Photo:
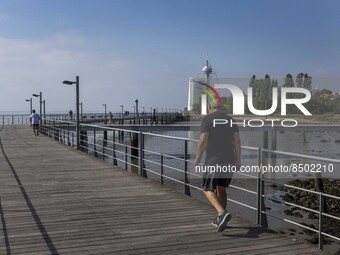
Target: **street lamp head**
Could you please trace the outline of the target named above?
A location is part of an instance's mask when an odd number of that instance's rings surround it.
[[[29,99],[25,99],[25,101],[30,102],[30,100]]]
[[[69,80],[65,80],[61,83],[68,85],[72,85],[76,83],[77,82],[67,81]]]
[[[36,97],[40,97],[40,95],[36,94],[32,94],[32,96]]]

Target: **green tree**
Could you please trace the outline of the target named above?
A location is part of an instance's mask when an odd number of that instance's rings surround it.
[[[295,87],[294,81],[292,76],[289,72],[284,79],[284,84],[281,86],[286,87]]]
[[[310,92],[312,89],[312,77],[308,76],[307,72],[305,75],[304,73],[303,80],[303,88],[308,89]]]
[[[278,87],[278,83],[277,80],[273,80],[271,79],[269,74],[266,74],[264,78],[262,79],[257,79],[255,75],[253,75],[249,83],[249,87],[253,87],[253,95],[247,95],[253,97],[253,104],[254,108],[260,110],[264,110],[270,108],[272,104],[273,95],[272,92],[273,87]]]
[[[303,87],[303,80],[304,74],[303,73],[299,73],[296,78],[296,82],[295,83],[297,87]]]
[[[334,111],[335,114],[340,114],[340,99],[338,99],[335,104]]]

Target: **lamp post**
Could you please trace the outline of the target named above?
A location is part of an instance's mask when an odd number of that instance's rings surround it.
[[[33,94],[32,96],[41,98],[40,99],[40,112],[39,114],[40,118],[39,122],[40,128],[42,124],[42,92],[38,93],[40,94]]]
[[[79,76],[76,76],[76,81],[71,81],[65,80],[64,79],[63,84],[70,85],[76,84],[76,147],[78,151],[80,148],[80,131],[79,110]]]
[[[28,99],[25,99],[26,102],[30,102],[30,114],[32,114],[32,98]]]
[[[43,100],[43,114],[44,120],[44,124],[46,124],[46,111],[45,104],[46,106],[45,101],[46,100]]]
[[[124,105],[120,105],[121,109],[121,113],[122,125],[123,123],[123,119],[124,109]]]
[[[135,100],[136,106],[136,118],[138,118],[138,101],[139,103],[138,99]]]
[[[80,102],[80,107],[81,117],[81,121],[83,118],[83,104],[84,103]]]
[[[103,104],[104,108],[104,124],[106,124],[106,120],[107,110],[107,104]]]

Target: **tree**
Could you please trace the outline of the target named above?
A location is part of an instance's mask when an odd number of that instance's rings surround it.
[[[303,88],[308,89],[310,92],[312,89],[312,84],[311,86],[312,82],[312,77],[308,76],[307,72],[305,75],[304,73],[303,82]]]
[[[264,78],[262,79],[257,79],[255,75],[253,75],[249,83],[249,87],[253,87],[253,104],[254,108],[260,110],[264,110],[270,108],[272,104],[272,99],[273,97],[272,92],[272,88],[274,87],[278,87],[278,83],[277,80],[273,80],[271,79],[269,74],[266,74]],[[250,96],[252,95],[247,95]]]
[[[303,87],[303,80],[304,74],[303,73],[299,73],[296,78],[296,82],[295,83],[297,87]]]
[[[340,99],[338,99],[335,104],[334,113],[336,114],[340,114]]]
[[[289,72],[284,79],[284,82],[283,87],[295,87],[294,81],[292,76]]]
[[[228,96],[230,97],[224,97],[220,98],[222,99],[223,106],[222,107],[222,111],[226,112],[227,113],[232,113],[233,109],[233,100],[232,96]]]

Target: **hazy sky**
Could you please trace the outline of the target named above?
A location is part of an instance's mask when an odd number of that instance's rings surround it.
[[[189,77],[202,77],[201,70],[205,62],[206,52],[209,52],[209,60],[219,77],[250,77],[254,74],[260,78],[266,73],[280,78],[289,72],[295,76],[300,72],[306,72],[313,77],[332,77],[339,76],[340,66],[340,1],[317,1],[239,0],[235,1],[166,0],[0,0],[0,111],[27,111],[30,105],[24,100],[30,98],[32,93],[43,92],[43,97],[46,101],[47,112],[67,112],[71,109],[75,112],[75,87],[62,85],[63,79],[74,80],[76,75],[80,75],[80,97],[84,104],[84,111],[103,111],[103,103],[108,104],[108,110],[118,111],[121,104],[132,111],[135,98],[139,99],[141,107],[183,108],[187,106],[188,82]],[[36,97],[33,106],[38,109]]]

